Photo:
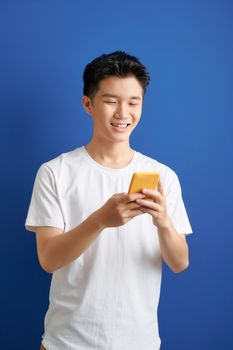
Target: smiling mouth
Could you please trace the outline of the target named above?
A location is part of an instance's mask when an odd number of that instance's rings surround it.
[[[127,124],[125,123],[126,124],[121,123],[123,124],[117,123],[111,123],[112,126],[119,129],[125,129],[131,124]]]

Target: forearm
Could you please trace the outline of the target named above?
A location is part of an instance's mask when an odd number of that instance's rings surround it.
[[[46,242],[44,249],[44,253],[46,264],[46,272],[52,273],[56,270],[70,263],[79,257],[90,245],[98,236],[104,228],[99,222],[98,218],[98,213],[97,211],[92,214],[79,225],[73,229],[65,233],[49,238]]]
[[[180,234],[179,235],[170,221],[167,226],[163,228],[158,228],[158,233],[161,253],[162,257],[166,263],[172,270],[174,272],[180,272],[187,268],[189,264],[189,257],[188,246],[184,238]]]

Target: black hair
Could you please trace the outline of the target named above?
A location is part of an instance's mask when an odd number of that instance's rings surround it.
[[[88,96],[92,100],[99,88],[99,82],[104,79],[111,76],[124,77],[128,77],[133,76],[137,79],[141,86],[143,91],[143,99],[146,92],[146,88],[149,83],[150,77],[149,73],[146,67],[141,63],[137,57],[130,55],[123,51],[116,51],[111,53],[102,55],[96,58],[88,64],[86,66],[83,73],[83,79],[84,83],[83,90],[83,95]]]

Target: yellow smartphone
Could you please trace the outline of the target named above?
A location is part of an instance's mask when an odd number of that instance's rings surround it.
[[[132,176],[128,191],[128,194],[141,192],[143,188],[151,189],[156,190],[160,177],[160,173],[156,172],[134,172]]]

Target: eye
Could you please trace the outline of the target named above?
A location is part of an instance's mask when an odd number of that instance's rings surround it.
[[[129,105],[134,106],[139,105],[137,104],[130,103],[132,104]]]
[[[115,104],[117,102],[109,101],[104,101],[107,103],[111,104]]]

